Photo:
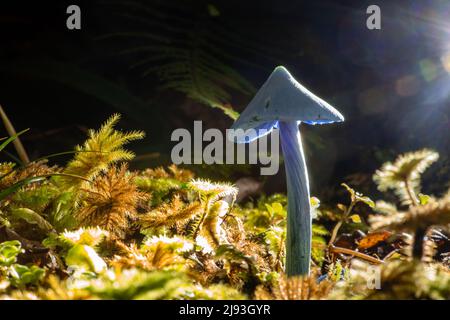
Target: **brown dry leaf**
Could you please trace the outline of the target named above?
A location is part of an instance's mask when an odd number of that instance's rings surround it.
[[[387,240],[392,234],[392,232],[386,231],[382,231],[372,232],[366,236],[358,242],[358,249],[363,250],[373,247],[383,241]]]

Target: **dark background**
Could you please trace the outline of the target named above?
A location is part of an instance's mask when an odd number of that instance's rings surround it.
[[[173,129],[181,127],[191,128],[194,120],[203,120],[206,127],[229,128],[233,121],[219,110],[211,108],[171,86],[167,87],[161,67],[169,61],[174,48],[182,50],[194,59],[199,56],[211,55],[236,72],[256,88],[262,84],[276,65],[284,64],[299,81],[340,110],[347,119],[344,124],[324,126],[302,126],[312,183],[312,194],[328,197],[341,182],[346,181],[364,191],[374,190],[371,175],[385,161],[394,159],[399,153],[424,148],[433,148],[440,152],[441,160],[426,173],[425,180],[427,194],[443,192],[449,180],[450,114],[450,3],[444,0],[426,1],[286,1],[175,0],[157,1],[14,1],[0,6],[0,102],[17,129],[32,128],[22,139],[32,159],[70,149],[85,139],[87,128],[96,128],[115,111],[123,114],[122,129],[141,129],[147,132],[146,140],[131,145],[138,155],[135,167],[141,167],[167,163],[171,147],[170,134]],[[366,7],[377,3],[382,9],[382,30],[371,31],[366,28]],[[79,4],[82,14],[82,29],[69,31],[66,27],[66,9],[69,4]],[[234,88],[224,88],[230,95],[228,102],[238,111],[243,111],[253,94]],[[256,175],[257,170],[227,170],[223,169],[213,170],[214,177],[233,180],[246,175]],[[283,170],[265,185],[268,192],[284,190]],[[137,52],[130,49],[144,46],[157,48],[162,55],[158,58],[148,52]],[[63,164],[69,158],[61,157],[51,161]],[[146,59],[147,63],[137,66],[133,64]]]

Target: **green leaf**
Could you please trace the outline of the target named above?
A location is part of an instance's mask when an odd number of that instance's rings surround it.
[[[77,230],[73,231],[67,231],[62,233],[59,237],[63,242],[73,245],[86,245],[92,247],[94,247],[100,244],[108,234],[108,232],[98,227],[90,227],[86,228],[81,228]]]
[[[273,216],[275,212],[274,211],[274,210],[270,204],[265,204],[265,206],[271,217],[272,216]]]
[[[353,203],[360,202],[362,202],[368,205],[372,208],[376,207],[375,206],[375,203],[369,197],[365,196],[360,193],[357,192],[346,184],[342,182],[341,186],[342,186],[347,189],[347,190],[350,194],[351,200]]]
[[[329,231],[323,226],[315,224],[313,224],[312,227],[312,234],[318,236],[327,236],[329,233]]]
[[[361,223],[361,219],[359,215],[358,214],[354,214],[349,217],[352,221],[354,223]]]
[[[16,262],[17,258],[17,255],[22,252],[21,245],[20,241],[14,240],[12,241],[8,241],[1,243],[0,244],[0,266],[9,266]]]
[[[269,247],[270,252],[274,257],[278,256],[283,249],[284,247],[286,233],[286,229],[273,226],[264,234],[265,240]]]
[[[27,208],[16,208],[18,209],[13,209],[11,210],[11,214],[16,217],[20,218],[31,224],[35,224],[36,225],[41,229],[48,232],[54,230],[53,226],[48,222],[41,216],[39,214],[32,210]]]
[[[420,193],[418,194],[419,200],[421,205],[424,205],[428,203],[431,198],[429,195],[425,195],[425,194]]]
[[[275,202],[271,204],[264,204],[266,208],[270,215],[271,219],[276,218],[282,218],[286,216],[286,212],[283,206],[283,205],[278,202]]]
[[[5,140],[0,146],[0,151],[2,151],[8,144],[12,142],[19,136],[24,133],[28,131],[30,129],[27,129],[23,130]]]
[[[5,218],[1,216],[1,211],[0,214],[0,226],[4,226],[9,227],[11,226],[10,221]]]
[[[105,262],[95,251],[92,247],[85,245],[75,245],[69,250],[65,259],[68,266],[73,267],[81,268],[87,271],[92,271],[98,273],[104,271],[107,267]]]
[[[275,213],[281,215],[283,214],[284,210],[283,206],[280,203],[276,202],[272,204],[272,207]]]
[[[39,282],[43,278],[45,274],[45,270],[34,265],[30,267],[18,264],[14,264],[9,271],[10,277],[12,284],[20,287],[29,284],[35,284]]]
[[[370,197],[365,196],[361,196],[357,195],[357,200],[366,204],[370,207],[373,208],[375,207],[375,205],[374,201],[369,198]]]

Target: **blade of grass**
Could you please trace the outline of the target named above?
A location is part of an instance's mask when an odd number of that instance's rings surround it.
[[[0,151],[7,147],[6,146],[12,142],[15,142],[13,141],[19,138],[17,137],[24,133],[28,131],[30,129],[26,129],[18,133],[16,133],[5,140],[0,146]],[[1,109],[1,105],[0,107]]]
[[[92,182],[90,180],[80,176],[71,174],[57,173],[54,173],[50,174],[39,176],[32,177],[24,179],[1,191],[0,194],[0,201],[19,190],[22,187],[29,184],[42,181],[50,177],[57,176],[65,176],[80,179],[88,182]]]
[[[94,151],[88,150],[86,151],[82,150],[78,150],[80,151],[68,151],[57,153],[52,154],[44,156],[32,161],[33,162],[39,162],[39,161],[55,157],[59,157],[60,156],[73,154],[82,153],[100,153],[104,154],[108,152],[98,151]]]
[[[29,184],[42,181],[46,179],[46,177],[31,177],[22,180],[5,189],[0,192],[0,201],[19,190],[22,187],[28,184]]]
[[[3,150],[3,153],[13,161],[19,165],[20,167],[24,167],[25,166],[18,157],[17,157],[11,153],[5,150]]]

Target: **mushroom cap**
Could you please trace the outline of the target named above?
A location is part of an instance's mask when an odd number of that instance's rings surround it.
[[[240,143],[249,142],[262,136],[269,133],[280,121],[288,122],[293,121],[302,122],[313,125],[318,124],[325,124],[344,121],[343,115],[325,101],[315,95],[298,82],[289,72],[286,68],[278,65],[231,128],[235,130],[242,129],[245,134],[235,134],[235,142]],[[258,130],[262,128],[267,129],[258,134]]]

